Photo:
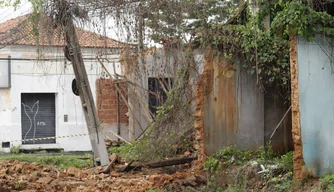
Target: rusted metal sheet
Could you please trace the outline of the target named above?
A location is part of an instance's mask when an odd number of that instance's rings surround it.
[[[264,106],[263,95],[258,89],[256,85],[256,80],[246,73],[236,68],[231,64],[222,62],[218,60],[218,62],[207,62],[206,65],[212,65],[213,75],[212,89],[205,95],[204,102],[204,142],[206,154],[210,155],[218,151],[222,148],[228,146],[235,146],[239,148],[255,148],[264,145]]]

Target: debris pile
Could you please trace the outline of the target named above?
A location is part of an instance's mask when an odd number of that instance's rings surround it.
[[[78,191],[82,192],[115,191],[121,192],[134,191],[146,191],[153,188],[158,189],[169,188],[171,187],[178,191],[182,190],[188,187],[195,188],[199,186],[205,182],[205,178],[199,174],[197,174],[188,169],[182,169],[181,166],[187,166],[185,165],[178,165],[177,170],[170,174],[166,173],[166,169],[170,169],[172,167],[164,168],[159,168],[155,169],[143,167],[138,171],[133,170],[128,172],[119,172],[120,168],[124,167],[124,163],[116,160],[113,162],[120,162],[117,164],[114,163],[106,172],[106,168],[101,167],[86,169],[79,169],[74,167],[70,167],[66,169],[59,169],[42,165],[37,163],[31,163],[21,162],[14,160],[8,161],[0,161],[0,192],[15,191],[23,191],[27,192],[44,191]]]

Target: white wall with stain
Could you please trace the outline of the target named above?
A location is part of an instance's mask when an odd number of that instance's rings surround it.
[[[21,103],[21,93],[55,93],[56,119],[56,136],[64,136],[68,135],[88,133],[79,97],[73,94],[71,86],[74,75],[71,63],[69,61],[65,61],[61,47],[52,47],[46,48],[40,47],[40,54],[37,54],[37,48],[33,46],[8,46],[0,50],[1,55],[9,54],[12,58],[11,63],[11,88],[0,89],[0,143],[10,141],[11,147],[23,144],[20,142],[11,142],[12,140],[22,140],[21,115],[22,106]],[[121,67],[119,63],[119,50],[103,50],[95,48],[83,48],[82,51],[89,80],[94,99],[96,102],[96,95],[95,80],[101,77],[105,77],[105,73],[98,61],[94,57],[103,51],[108,59],[104,63],[111,74],[114,74],[113,67],[113,63],[115,63],[117,73],[121,74]],[[40,148],[61,148],[65,151],[86,151],[91,150],[90,140],[87,135],[82,137],[76,137],[57,139],[55,144],[45,144],[23,145],[21,147],[27,149]],[[3,149],[0,144],[0,151],[9,151],[9,148]],[[64,115],[68,115],[68,121],[64,122]],[[51,61],[42,59],[55,59]]]

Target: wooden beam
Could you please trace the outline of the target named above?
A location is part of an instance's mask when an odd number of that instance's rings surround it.
[[[148,163],[145,165],[151,168],[155,168],[168,166],[184,164],[189,163],[197,159],[197,157],[184,157],[182,158],[177,159],[173,159],[157,162],[152,163]]]
[[[107,174],[105,173],[110,173],[111,168],[113,168],[113,167],[116,162],[118,158],[118,155],[114,153],[110,156],[110,162],[108,166],[101,172],[103,173]]]

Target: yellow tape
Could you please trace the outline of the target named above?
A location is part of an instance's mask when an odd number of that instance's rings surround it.
[[[33,141],[39,141],[44,140],[55,139],[64,138],[75,137],[88,136],[91,134],[87,133],[89,134],[76,134],[72,135],[58,136],[52,137],[38,138],[30,139],[18,140],[6,141],[9,142],[16,142]],[[120,136],[116,134],[111,131],[110,132],[114,135],[116,135],[116,137],[121,138]],[[106,135],[104,134],[109,132],[107,132],[101,132],[101,134]],[[103,125],[99,125],[103,128],[104,130],[104,126]],[[128,143],[127,141],[122,138],[122,140],[126,141]],[[92,133],[95,134],[97,133]]]
[[[30,139],[18,140],[8,141],[11,142],[16,142],[31,141],[38,141],[45,140],[54,139],[63,138],[76,137],[87,136],[90,134],[75,134],[73,135],[60,136],[50,137],[38,138]]]

